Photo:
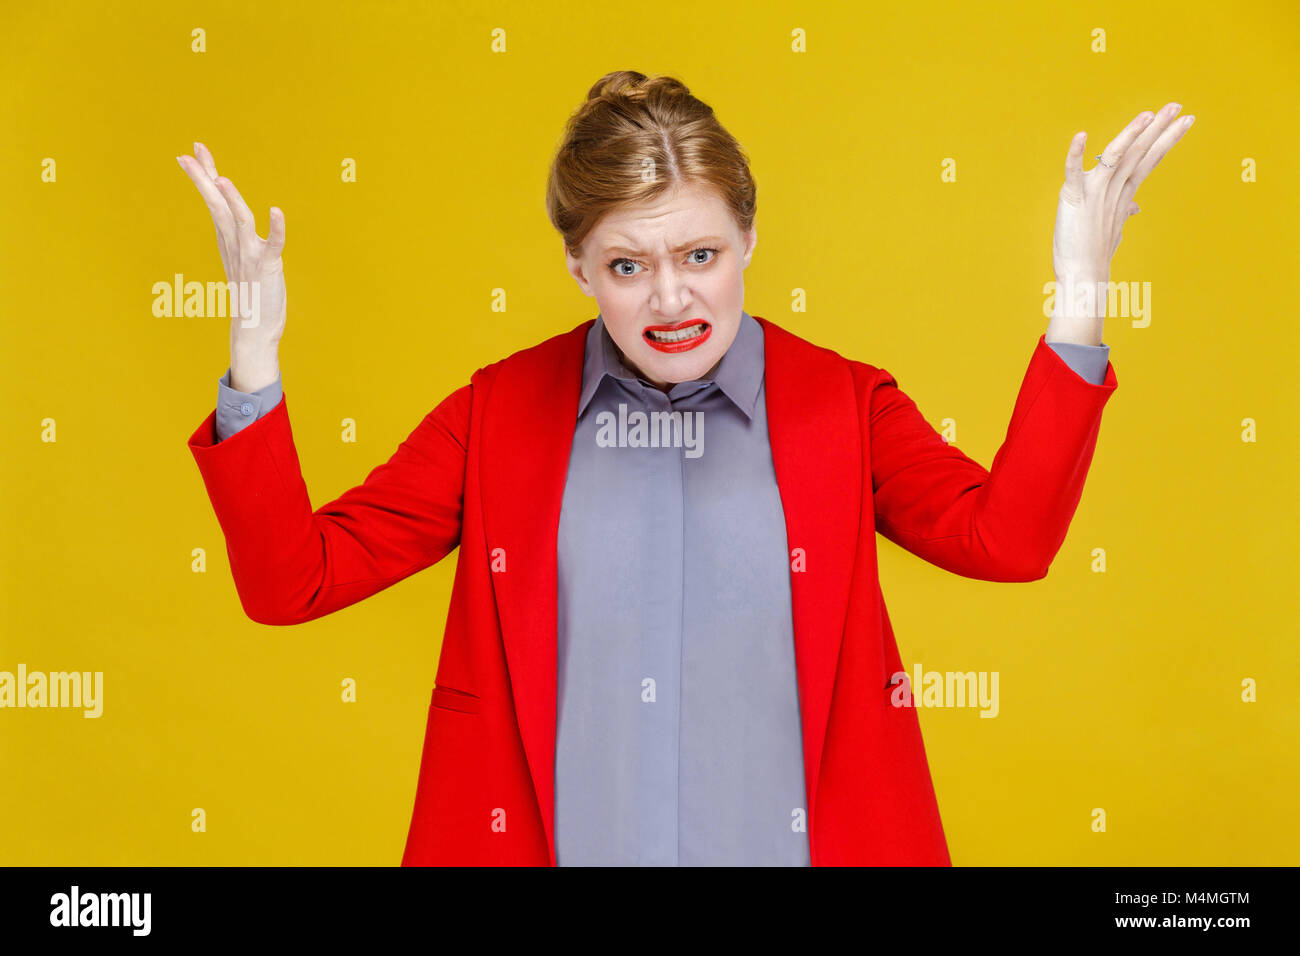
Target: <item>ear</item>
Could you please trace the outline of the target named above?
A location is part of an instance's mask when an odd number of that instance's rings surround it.
[[[574,255],[566,243],[562,241],[566,264],[568,270],[578,284],[581,291],[589,297],[594,297],[594,290],[585,273],[582,260]]]
[[[752,225],[745,235],[746,241],[746,246],[742,256],[743,265],[742,269],[749,266],[757,241],[756,225]]]

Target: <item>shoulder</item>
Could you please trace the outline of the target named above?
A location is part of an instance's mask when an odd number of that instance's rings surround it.
[[[771,356],[779,356],[776,360],[777,365],[787,365],[805,375],[824,374],[850,374],[858,388],[871,388],[882,380],[893,381],[889,373],[873,364],[849,358],[829,348],[818,345],[765,318],[755,315],[765,333],[765,356],[769,369],[772,364]]]
[[[468,434],[472,419],[480,415],[490,395],[504,385],[505,391],[547,388],[547,378],[553,378],[558,370],[580,368],[585,351],[586,334],[596,320],[590,318],[569,331],[556,334],[534,345],[516,351],[473,372],[468,383],[444,398],[426,417],[426,423],[435,422],[459,433]]]
[[[585,350],[586,335],[595,322],[595,318],[585,320],[570,330],[556,334],[536,344],[516,351],[495,362],[476,370],[471,377],[471,384],[481,387],[488,387],[503,375],[510,377],[520,375],[527,377],[549,369],[577,364],[580,369]]]

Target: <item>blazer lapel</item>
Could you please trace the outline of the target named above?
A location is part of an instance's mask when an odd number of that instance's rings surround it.
[[[499,570],[491,573],[517,719],[553,865],[554,764],[557,696],[557,533],[577,413],[586,335],[595,319],[502,361],[482,414],[480,474],[487,556]],[[792,558],[791,595],[808,808],[811,819],[850,590],[862,499],[862,450],[852,375],[842,357],[817,348],[757,316],[764,329],[766,401],[770,443]]]
[[[859,417],[851,371],[842,357],[813,345],[756,316],[764,330],[765,393],[771,451],[784,512],[791,559],[791,598],[809,816],[813,818],[822,755],[850,593],[861,515],[863,463]]]
[[[557,704],[557,533],[578,408],[586,334],[595,319],[503,360],[490,391],[482,418],[480,470],[484,526],[489,560],[505,568],[491,573],[517,719],[528,765],[537,796],[552,866],[555,862],[553,826],[554,804],[554,762]]]

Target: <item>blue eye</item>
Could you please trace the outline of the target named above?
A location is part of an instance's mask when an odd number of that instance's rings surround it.
[[[615,275],[626,277],[636,276],[637,272],[625,272],[619,271],[619,267],[624,264],[636,266],[640,266],[639,262],[625,258],[617,258],[610,261],[607,266]],[[706,247],[700,247],[691,251],[688,255],[693,257],[702,252],[711,253],[712,257],[704,261],[694,260],[693,265],[709,265],[717,255],[719,250]]]

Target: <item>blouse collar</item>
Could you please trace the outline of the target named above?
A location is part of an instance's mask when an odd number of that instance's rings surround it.
[[[724,355],[711,379],[748,418],[752,419],[764,371],[763,332],[757,321],[743,309],[740,325],[735,339]],[[620,361],[618,351],[599,314],[587,335],[578,416],[582,415],[605,375],[626,381],[642,381]],[[675,384],[669,394],[671,399],[699,390],[691,387],[707,383],[710,379],[705,378]]]

